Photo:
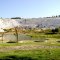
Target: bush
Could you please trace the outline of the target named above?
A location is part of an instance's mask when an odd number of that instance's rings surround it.
[[[14,18],[10,18],[13,19],[21,19],[21,17],[12,17]]]
[[[14,41],[9,41],[6,43],[17,43]]]
[[[59,43],[60,43],[60,40],[56,41]]]
[[[53,29],[52,30],[53,35],[54,34],[59,32],[59,29],[57,28]]]

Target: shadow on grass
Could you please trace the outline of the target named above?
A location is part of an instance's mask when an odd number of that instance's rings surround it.
[[[58,33],[54,33],[50,32],[51,33],[44,33],[47,35],[53,35]]]
[[[0,60],[38,60],[31,57],[25,57],[13,56],[5,56],[7,57],[0,58]]]

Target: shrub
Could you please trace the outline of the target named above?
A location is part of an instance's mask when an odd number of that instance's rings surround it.
[[[17,43],[14,41],[9,41],[6,43]]]
[[[52,30],[53,35],[54,34],[59,32],[59,29],[57,28],[53,29]]]

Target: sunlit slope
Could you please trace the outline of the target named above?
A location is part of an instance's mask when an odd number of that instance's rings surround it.
[[[26,19],[22,18],[24,19],[8,19],[10,18],[6,19],[8,18],[2,19],[4,18],[0,19],[0,29],[10,28],[18,26],[21,27],[27,27],[36,28],[38,26],[40,28],[48,28],[59,27],[60,25],[60,18],[56,17],[58,18],[36,18]]]

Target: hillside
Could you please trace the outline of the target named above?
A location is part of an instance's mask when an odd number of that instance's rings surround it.
[[[25,28],[27,28],[25,27],[30,28],[52,28],[59,27],[60,25],[60,18],[58,17],[54,17],[56,18],[37,18],[25,19],[12,19],[8,18],[7,20],[7,18],[3,19],[0,19],[0,29],[6,29],[9,28],[7,29],[12,28],[17,26]]]

